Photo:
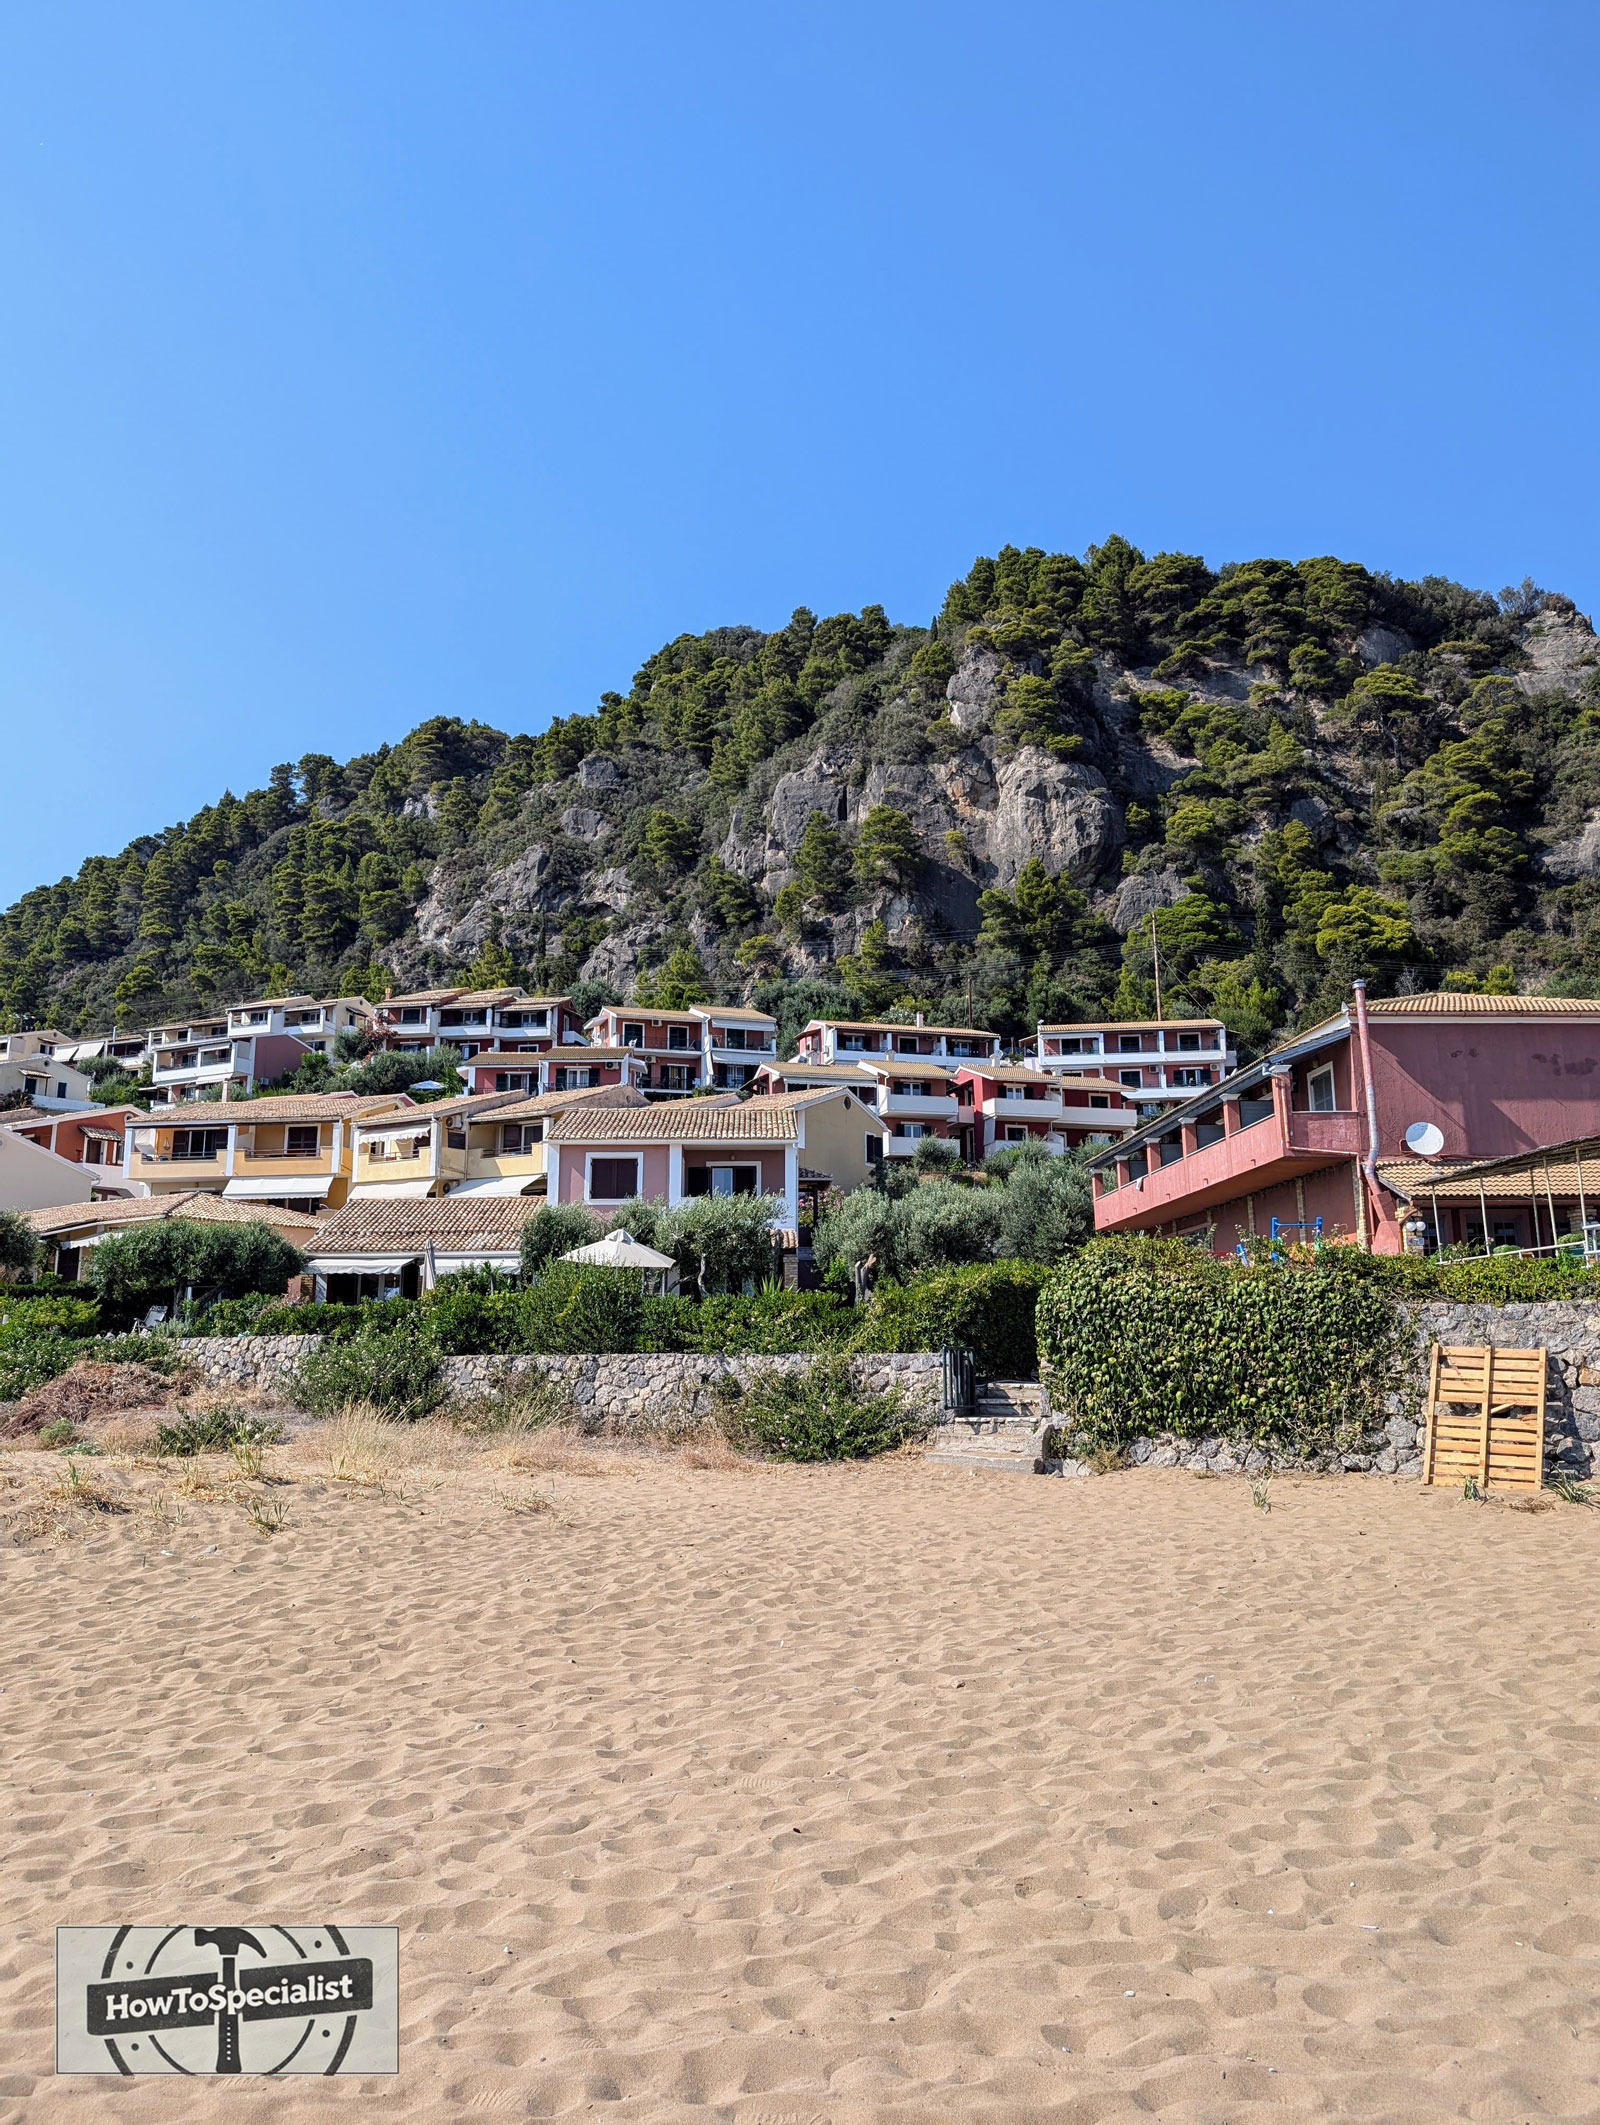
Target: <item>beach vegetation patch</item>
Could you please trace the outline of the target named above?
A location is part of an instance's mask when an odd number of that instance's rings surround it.
[[[331,1416],[352,1404],[368,1404],[387,1418],[415,1422],[432,1413],[447,1398],[439,1345],[413,1310],[385,1328],[362,1331],[350,1339],[324,1344],[300,1362],[290,1384],[290,1398],[295,1406],[316,1415]]]
[[[739,1398],[719,1404],[719,1420],[732,1443],[774,1459],[799,1462],[858,1459],[892,1451],[926,1435],[930,1419],[901,1393],[862,1394],[855,1388],[846,1358],[821,1358],[800,1372],[772,1370],[756,1375]]]

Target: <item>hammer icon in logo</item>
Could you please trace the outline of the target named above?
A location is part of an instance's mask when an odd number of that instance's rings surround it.
[[[242,1945],[247,1945],[263,1958],[266,1952],[253,1934],[242,1927],[194,1928],[196,1947],[215,1946],[221,1958],[221,1986],[230,1999],[237,1989],[237,1956]],[[226,2005],[219,2011],[217,2021],[218,2045],[216,2073],[238,2075],[241,2071],[239,2041],[239,2018],[236,2008]]]

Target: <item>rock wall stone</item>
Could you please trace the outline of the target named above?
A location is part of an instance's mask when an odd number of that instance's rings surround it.
[[[455,1356],[442,1360],[445,1382],[452,1401],[492,1394],[522,1376],[541,1375],[569,1401],[583,1429],[597,1434],[641,1436],[687,1430],[704,1419],[717,1405],[719,1384],[730,1377],[744,1389],[764,1371],[802,1372],[814,1361],[811,1354],[727,1357],[701,1354],[642,1353],[626,1354]],[[253,1388],[284,1394],[299,1363],[323,1341],[317,1336],[247,1337],[192,1338],[184,1346],[186,1362],[204,1385],[222,1391]],[[864,1394],[900,1389],[918,1406],[936,1409],[941,1389],[941,1360],[936,1353],[860,1355],[849,1361],[853,1385]]]

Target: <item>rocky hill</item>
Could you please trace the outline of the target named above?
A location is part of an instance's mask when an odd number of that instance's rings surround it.
[[[1525,583],[1494,598],[1440,578],[1401,582],[1331,558],[1208,566],[1195,555],[1145,555],[1115,536],[1083,557],[1010,548],[973,564],[930,628],[894,625],[879,606],[820,620],[803,608],[776,633],[735,626],[667,643],[621,692],[533,737],[439,716],[393,746],[342,763],[318,754],[21,900],[0,921],[0,1006],[14,1022],[93,1031],[286,988],[381,991],[461,974],[575,991],[586,1000],[755,996],[791,1023],[809,1011],[934,1011],[1021,1034],[1037,1019],[1153,1009],[1158,957],[1164,1004],[1220,1012],[1248,1048],[1338,998],[1359,970],[1379,988],[1451,984],[1600,993],[1600,642],[1569,600]]]

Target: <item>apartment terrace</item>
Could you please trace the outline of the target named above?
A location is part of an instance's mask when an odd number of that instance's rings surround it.
[[[1322,1166],[1362,1158],[1367,1141],[1365,1116],[1354,1110],[1301,1111],[1291,1105],[1292,1066],[1286,1057],[1299,1051],[1290,1046],[1266,1072],[1240,1073],[1245,1081],[1214,1088],[1138,1131],[1096,1160],[1092,1169],[1097,1231],[1139,1230],[1302,1177]]]

